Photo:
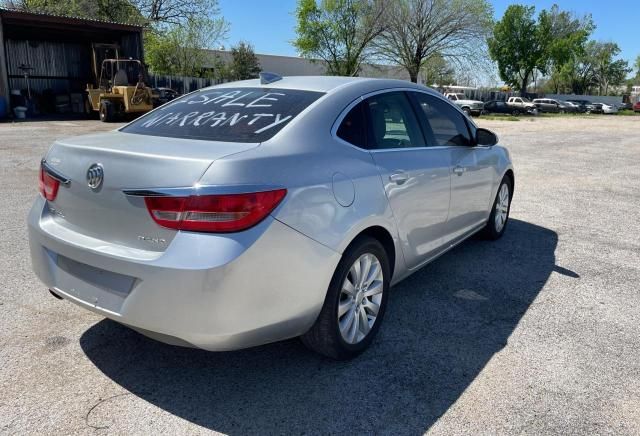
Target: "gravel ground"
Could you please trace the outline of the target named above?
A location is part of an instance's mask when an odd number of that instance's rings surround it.
[[[232,353],[212,353],[163,345],[69,303],[52,298],[31,272],[24,219],[37,190],[37,166],[49,143],[56,138],[112,128],[94,121],[34,122],[0,125],[0,280],[4,285],[0,290],[0,434],[150,434],[159,433],[302,434],[351,433],[412,434],[640,434],[640,158],[640,117],[544,118],[515,122],[479,120],[479,124],[495,130],[511,151],[516,168],[516,192],[508,234],[496,243],[471,239],[394,288],[384,325],[373,347],[356,361],[337,363],[310,354],[295,340]]]

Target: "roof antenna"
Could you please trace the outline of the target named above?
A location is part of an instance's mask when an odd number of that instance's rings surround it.
[[[261,72],[259,73],[260,83],[263,85],[269,84],[283,79],[281,76],[275,73],[267,72]]]

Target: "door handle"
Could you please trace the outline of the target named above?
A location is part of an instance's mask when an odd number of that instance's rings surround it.
[[[457,166],[453,168],[453,172],[459,176],[463,175],[466,171],[467,169],[468,168],[457,165],[459,166]]]
[[[390,181],[399,185],[401,185],[405,183],[408,179],[409,178],[408,174],[402,171],[398,171],[390,175],[389,178]]]

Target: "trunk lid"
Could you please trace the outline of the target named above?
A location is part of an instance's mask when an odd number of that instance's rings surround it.
[[[145,189],[194,186],[214,160],[254,148],[259,144],[217,142],[138,135],[114,131],[106,133],[83,136],[60,140],[53,144],[46,157],[47,164],[72,181],[67,187],[61,185],[56,198],[49,206],[52,218],[59,224],[75,232],[113,244],[151,251],[164,251],[175,235],[175,231],[161,227],[155,223],[148,213],[143,198],[125,196],[123,189]],[[103,182],[98,189],[92,189],[88,186],[87,171],[92,164],[101,164],[104,170]]]

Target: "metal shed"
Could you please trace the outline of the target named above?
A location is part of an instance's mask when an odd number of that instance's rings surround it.
[[[29,100],[40,112],[82,112],[84,90],[89,82],[95,84],[102,59],[113,57],[143,59],[142,27],[133,25],[105,21],[26,12],[0,8],[0,95],[13,106],[30,95]]]

